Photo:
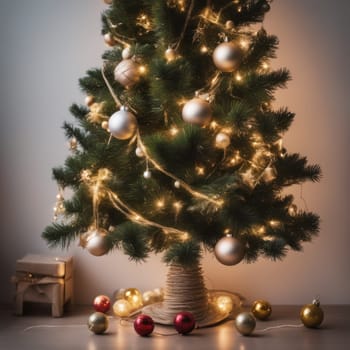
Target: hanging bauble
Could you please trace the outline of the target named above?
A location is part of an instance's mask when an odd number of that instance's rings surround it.
[[[219,240],[216,244],[214,252],[217,259],[223,264],[229,266],[235,265],[239,263],[244,257],[245,253],[245,248],[242,242],[235,238],[230,235],[227,235]]]
[[[177,332],[184,335],[189,333],[194,329],[195,325],[195,319],[192,313],[188,312],[180,312],[175,316],[174,321],[174,326]]]
[[[167,61],[170,62],[174,60],[175,60],[176,56],[176,51],[173,49],[169,47],[165,52],[165,54],[164,54]]]
[[[114,71],[114,76],[115,80],[119,82],[122,85],[127,88],[131,87],[139,81],[141,73],[140,72],[140,67],[138,63],[131,59],[124,59],[117,65]]]
[[[218,69],[224,72],[231,72],[235,71],[238,67],[241,61],[242,57],[242,52],[240,48],[236,43],[232,42],[224,42],[217,46],[214,51],[213,55],[213,59],[214,63]]]
[[[220,132],[216,135],[215,140],[215,146],[220,149],[226,149],[230,144],[230,136],[223,132]]]
[[[253,304],[251,310],[251,311],[256,318],[260,320],[264,320],[268,319],[271,314],[272,310],[271,306],[267,301],[263,300],[256,300]]]
[[[128,46],[124,48],[122,52],[122,58],[125,60],[129,59],[133,56],[133,52],[130,46]]]
[[[91,254],[95,256],[100,256],[104,255],[108,252],[108,248],[106,242],[106,232],[102,230],[97,230],[97,229],[90,232],[89,232],[85,239],[85,247],[89,252]]]
[[[134,328],[137,333],[141,336],[147,336],[151,334],[153,332],[154,328],[154,323],[153,319],[150,316],[142,314],[140,315],[138,315],[134,322]]]
[[[232,20],[228,20],[227,22],[226,20],[225,27],[225,28],[229,30],[234,28],[234,22]]]
[[[121,300],[117,300],[113,305],[113,311],[115,315],[121,317],[125,317],[129,316],[130,312],[131,312],[132,308],[129,302],[123,299],[119,299]]]
[[[174,187],[178,189],[182,186],[181,185],[180,181],[176,180],[174,183]]]
[[[104,40],[107,45],[112,47],[116,45],[116,42],[111,33],[108,33],[104,34]]]
[[[322,308],[320,307],[320,303],[318,299],[314,299],[312,304],[310,304],[303,306],[300,312],[300,318],[305,327],[312,328],[316,328],[320,326],[323,321],[324,317],[324,314]]]
[[[250,335],[254,330],[256,325],[256,321],[253,315],[249,312],[242,312],[236,316],[235,322],[235,326],[239,333],[240,333],[245,336]]]
[[[95,101],[94,97],[91,95],[89,95],[85,97],[85,104],[90,107]]]
[[[95,296],[93,303],[94,309],[99,312],[105,313],[109,310],[111,305],[109,297],[105,295],[100,295],[96,297]]]
[[[152,175],[153,174],[149,171],[151,170],[146,170],[145,172],[144,170],[143,177],[146,179],[150,179]]]
[[[135,150],[135,152],[136,156],[141,158],[145,156],[145,155],[141,147],[137,147]]]
[[[90,331],[96,334],[101,334],[105,332],[108,327],[109,322],[107,317],[104,313],[98,312],[94,312],[96,313],[91,314],[88,319],[88,327]]]
[[[110,132],[114,137],[121,140],[125,140],[131,138],[134,134],[137,126],[137,122],[136,117],[132,113],[128,111],[127,107],[123,106],[109,118],[108,125]]]
[[[101,124],[102,129],[107,130],[108,130],[108,125],[109,127],[108,122],[109,121],[103,121]]]
[[[196,97],[186,102],[182,110],[182,116],[184,121],[188,123],[203,126],[207,125],[211,121],[212,117],[212,113],[211,108],[209,103],[203,99]]]
[[[140,308],[142,305],[142,295],[140,291],[138,289],[134,288],[129,288],[125,290],[124,294],[124,298],[131,306],[134,309]]]

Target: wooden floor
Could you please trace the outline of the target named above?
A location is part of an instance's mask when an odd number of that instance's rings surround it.
[[[184,336],[179,335],[163,336],[167,333],[174,333],[172,328],[156,326],[155,331],[164,335],[156,334],[146,338],[141,337],[136,334],[131,323],[123,322],[114,318],[110,318],[110,327],[105,335],[95,335],[88,330],[86,324],[88,315],[93,312],[92,307],[75,307],[66,313],[64,318],[50,318],[50,309],[41,307],[34,310],[25,309],[26,314],[21,317],[13,316],[11,308],[4,306],[0,308],[0,350],[54,350],[58,349],[77,350],[102,350],[106,349],[125,350],[250,350],[258,349],[267,350],[296,350],[309,349],[346,350],[350,349],[350,305],[346,306],[322,306],[325,313],[325,321],[320,329],[308,329],[304,327],[292,328],[276,328],[261,332],[264,328],[285,325],[300,325],[299,314],[300,306],[274,306],[272,318],[268,321],[258,323],[253,336],[245,337],[237,333],[231,320],[214,327],[194,330],[190,335]]]

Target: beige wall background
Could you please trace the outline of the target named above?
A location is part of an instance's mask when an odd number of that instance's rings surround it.
[[[0,135],[1,168],[0,175],[1,196],[0,213],[0,302],[11,302],[14,288],[9,281],[17,259],[29,252],[57,255],[72,254],[75,259],[75,297],[77,303],[90,303],[94,296],[101,293],[111,294],[120,287],[135,287],[144,290],[162,286],[165,280],[166,268],[161,262],[161,256],[154,256],[145,264],[133,264],[119,252],[96,259],[75,245],[67,251],[49,250],[40,236],[42,229],[50,222],[57,189],[51,178],[52,167],[63,163],[69,151],[60,126],[64,120],[72,120],[67,110],[72,102],[83,103],[84,96],[80,93],[77,82],[87,69],[101,66],[100,56],[105,48],[100,32],[100,13],[105,7],[102,0],[10,0],[0,0],[0,39],[1,44],[0,77],[1,122]],[[283,262],[273,262],[261,259],[256,264],[227,267],[220,264],[211,255],[204,258],[204,269],[208,287],[239,292],[249,300],[265,298],[274,304],[304,304],[319,294],[323,303],[332,304],[350,303],[350,289],[349,270],[350,265],[349,202],[348,174],[349,170],[349,92],[350,88],[349,59],[349,26],[350,2],[343,0],[336,1],[320,0],[275,0],[265,23],[266,29],[280,38],[278,57],[273,63],[274,67],[287,66],[291,71],[293,80],[287,89],[277,93],[276,106],[287,106],[298,115],[285,140],[288,150],[299,152],[322,166],[324,175],[321,184],[305,184],[302,189],[308,208],[320,214],[322,219],[320,237],[305,245],[303,254],[291,252]],[[292,189],[301,207],[300,187]]]

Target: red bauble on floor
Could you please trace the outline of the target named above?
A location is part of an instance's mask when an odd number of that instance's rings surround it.
[[[174,321],[174,326],[178,333],[179,333],[184,335],[189,333],[194,329],[195,325],[195,319],[192,313],[188,312],[180,312],[175,316]]]
[[[141,336],[147,336],[151,334],[153,332],[154,328],[154,323],[153,319],[150,316],[142,314],[135,319],[134,324],[134,328],[137,333]]]

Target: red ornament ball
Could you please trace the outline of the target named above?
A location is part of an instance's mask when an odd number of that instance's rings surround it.
[[[135,319],[134,324],[134,328],[137,333],[141,336],[147,336],[151,334],[153,332],[154,328],[154,323],[153,319],[150,316],[142,314]]]
[[[111,305],[109,297],[104,295],[100,295],[96,297],[95,298],[93,304],[95,310],[98,312],[106,313],[110,308]]]
[[[184,335],[189,333],[194,329],[195,325],[195,319],[192,313],[188,312],[180,312],[175,316],[174,321],[174,326],[177,332]]]

